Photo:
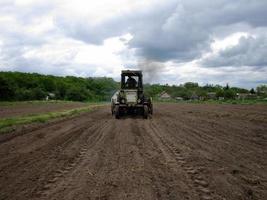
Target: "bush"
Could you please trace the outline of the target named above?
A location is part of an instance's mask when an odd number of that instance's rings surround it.
[[[12,100],[14,97],[14,90],[13,85],[9,80],[4,77],[1,77],[0,75],[0,100]]]
[[[73,87],[69,89],[66,96],[67,96],[67,100],[78,101],[83,101],[87,100],[88,96],[88,94],[87,90],[83,88]]]
[[[28,89],[20,88],[22,89],[17,89],[15,93],[16,99],[17,100],[21,101],[26,100],[34,100],[34,96],[32,91],[30,90],[26,90]]]
[[[41,100],[45,99],[46,95],[46,91],[45,93],[41,88],[34,88],[32,91],[32,92],[31,96],[32,100]]]
[[[235,93],[230,89],[226,90],[224,92],[224,98],[227,99],[234,99],[235,95]]]

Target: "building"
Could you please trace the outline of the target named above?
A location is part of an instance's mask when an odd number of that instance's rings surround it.
[[[159,98],[163,100],[170,100],[171,98],[171,96],[165,91],[163,91],[163,92],[159,94]]]
[[[48,94],[45,99],[48,100],[53,99],[57,96],[53,93],[48,93]]]
[[[237,93],[236,95],[236,99],[241,100],[248,99],[249,95],[248,93]]]
[[[199,100],[199,96],[196,94],[192,94],[190,98],[190,100]]]
[[[216,92],[208,92],[207,94],[207,98],[210,99],[211,99],[215,100],[216,98]]]
[[[184,100],[183,97],[175,97],[175,100],[178,101],[183,101]]]

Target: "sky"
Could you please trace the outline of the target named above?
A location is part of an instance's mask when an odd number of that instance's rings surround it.
[[[0,0],[0,71],[10,71],[33,72],[63,76],[99,77],[104,76],[119,80],[121,69],[139,69],[143,70],[145,82],[149,83],[174,84],[181,84],[187,82],[197,82],[201,85],[210,84],[216,84],[250,88],[267,83],[267,0],[216,0],[212,1],[206,0],[106,0]]]

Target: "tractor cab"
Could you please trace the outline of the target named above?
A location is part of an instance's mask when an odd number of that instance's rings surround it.
[[[121,74],[121,89],[127,89],[142,90],[143,88],[142,77],[142,73],[141,71],[137,71],[123,70]]]

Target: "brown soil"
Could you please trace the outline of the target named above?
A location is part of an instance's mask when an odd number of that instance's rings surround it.
[[[96,200],[147,199],[151,200],[162,199],[184,200],[211,199],[225,199],[238,200],[267,199],[267,106],[170,104],[156,104],[154,117],[146,120],[138,117],[127,117],[117,120],[111,117],[109,106],[79,116],[42,127],[37,130],[27,132],[7,141],[0,143],[0,199],[20,200],[37,199],[58,200],[85,199]]]
[[[50,112],[57,111],[62,111],[86,106],[86,104],[85,103],[75,102],[68,102],[64,103],[18,103],[17,105],[5,106],[0,106],[0,118],[14,117],[17,116],[23,116],[31,114],[37,114]]]

